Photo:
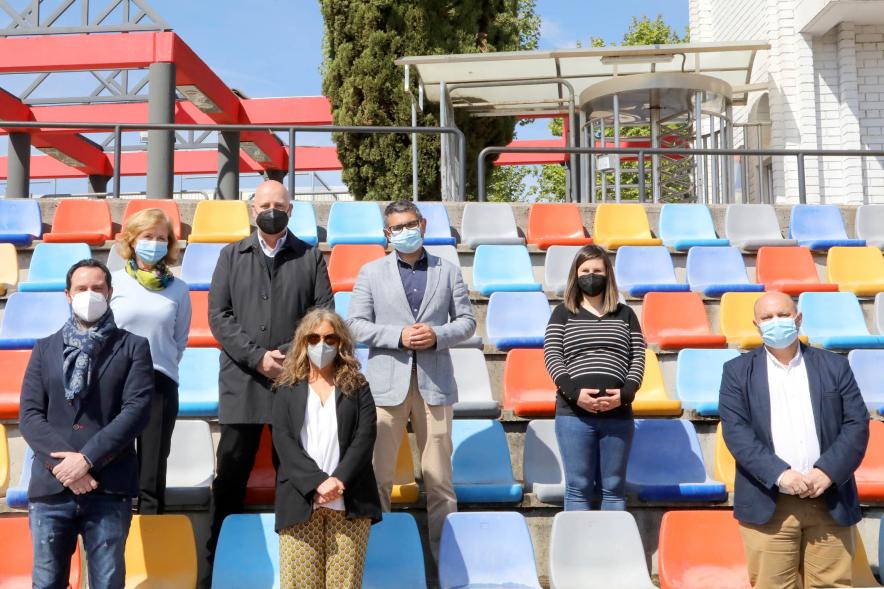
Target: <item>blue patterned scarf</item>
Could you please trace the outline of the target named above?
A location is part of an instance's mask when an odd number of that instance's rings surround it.
[[[94,324],[87,329],[80,328],[76,318],[72,315],[62,328],[63,346],[63,372],[65,391],[65,398],[70,402],[81,397],[90,387],[93,363],[97,358],[109,335],[117,329],[112,312],[110,309]]]

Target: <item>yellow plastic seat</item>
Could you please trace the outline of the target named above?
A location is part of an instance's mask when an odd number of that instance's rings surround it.
[[[632,404],[634,414],[638,416],[678,416],[683,412],[680,400],[670,399],[666,392],[659,361],[655,353],[650,349],[645,349],[645,369],[642,384]]]
[[[409,503],[416,503],[419,497],[419,488],[414,476],[414,470],[411,449],[407,432],[404,432],[402,443],[400,443],[394,475],[394,482],[391,495],[391,502],[396,504]]]
[[[827,261],[827,269],[828,281],[837,284],[840,291],[847,291],[852,292],[858,296],[873,296],[880,292],[884,292],[884,256],[877,247],[833,247],[828,250]]]
[[[9,480],[9,457],[7,436],[5,427],[0,423],[0,496],[5,496]]]
[[[19,281],[19,269],[17,253],[14,245],[10,243],[2,243],[0,246],[0,296],[5,295],[8,289],[17,285]]]
[[[641,204],[633,203],[623,204],[601,203],[596,210],[593,223],[593,239],[595,243],[609,250],[615,250],[620,247],[626,245],[649,246],[662,244],[662,240],[653,238],[645,210]]]
[[[204,200],[197,204],[192,224],[192,230],[188,238],[188,242],[217,243],[234,242],[249,236],[251,232],[250,220],[247,206],[244,201],[226,201]]]
[[[735,461],[725,443],[723,436],[721,423],[719,422],[716,429],[716,437],[714,451],[714,478],[719,481],[724,482],[728,492],[733,492],[734,488],[735,474]]]
[[[760,334],[754,324],[754,306],[757,300],[766,293],[760,292],[729,292],[722,295],[719,313],[720,332],[725,336],[729,345],[734,345],[742,349],[752,349],[763,344]],[[807,336],[802,335],[798,338],[805,344],[809,341]]]
[[[193,530],[190,520],[185,515],[134,515],[125,549],[126,581],[125,589],[192,589],[197,583],[197,562],[196,547]]]

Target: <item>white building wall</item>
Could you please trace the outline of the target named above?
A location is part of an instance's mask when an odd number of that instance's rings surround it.
[[[884,150],[884,25],[866,25],[856,27],[855,43],[856,47],[857,81],[860,141],[863,148],[871,150]],[[866,158],[864,169],[864,183],[871,201],[884,203],[884,158]]]

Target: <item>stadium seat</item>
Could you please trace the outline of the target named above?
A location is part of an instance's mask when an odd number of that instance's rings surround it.
[[[736,247],[715,247],[697,246],[691,248],[688,253],[686,265],[686,277],[692,291],[702,293],[705,297],[716,298],[727,292],[758,292],[764,290],[764,285],[751,283],[748,278],[742,255]]]
[[[526,520],[521,514],[514,512],[462,512],[448,514],[441,535],[438,564],[440,589],[477,589],[494,587],[520,589],[540,589],[531,538]],[[492,539],[506,541],[488,541]]]
[[[649,574],[641,537],[634,516],[626,511],[567,511],[555,514],[549,541],[549,580],[551,589],[584,589],[588,587],[603,587],[607,589],[656,589]],[[593,548],[587,551],[587,545]]]
[[[884,422],[871,419],[869,423],[869,439],[864,458],[854,474],[861,502],[879,502],[884,501]]]
[[[185,515],[133,515],[125,548],[126,587],[130,589],[154,587],[168,589],[191,589],[196,585],[197,575],[197,553],[193,529],[189,518]]]
[[[556,387],[545,366],[543,349],[512,349],[507,353],[503,377],[503,401],[505,410],[509,410],[519,417],[545,417],[554,415],[556,400]]]
[[[866,325],[864,316],[858,300],[853,293],[845,292],[835,293],[804,293],[799,296],[798,309],[803,315],[800,331],[809,338],[811,344],[829,349],[884,348],[884,335],[871,335]]]
[[[333,292],[346,291],[352,291],[361,268],[367,263],[384,257],[386,253],[382,246],[375,244],[343,244],[333,249],[328,260],[328,272]]]
[[[349,306],[352,296],[352,292],[348,291],[341,291],[334,294],[333,301],[334,299],[334,309],[336,313],[346,320],[348,318]]]
[[[650,349],[645,349],[645,368],[642,383],[632,404],[633,413],[638,416],[679,416],[682,412],[681,402],[676,399],[671,399],[666,392],[660,364],[656,354]]]
[[[528,245],[535,245],[539,248],[545,250],[554,245],[567,246],[582,246],[592,243],[592,239],[586,236],[581,213],[576,204],[570,203],[536,203],[531,205],[528,216],[527,241]]]
[[[649,292],[684,292],[690,290],[689,284],[677,282],[669,251],[663,246],[623,246],[618,249],[616,256],[614,268],[617,285],[620,291],[633,298],[640,298]]]
[[[484,244],[489,245],[520,245],[524,243],[524,239],[519,235],[512,207],[506,203],[489,203],[467,202],[464,206],[461,227],[461,242],[471,248],[475,249]]]
[[[856,237],[866,241],[867,245],[884,249],[884,204],[868,204],[857,207],[855,222]],[[2,239],[2,234],[0,234],[0,239]]]
[[[26,281],[21,282],[18,286],[19,292],[42,292],[61,291],[65,290],[67,273],[72,265],[84,259],[92,258],[92,254],[89,246],[85,243],[39,243],[33,250]]]
[[[742,250],[753,251],[765,246],[794,246],[799,244],[796,239],[784,239],[776,213],[772,205],[764,204],[732,204],[727,206],[725,214],[725,236],[732,245]]]
[[[756,282],[763,284],[767,291],[777,290],[796,297],[803,292],[833,292],[838,290],[837,284],[822,283],[809,248],[797,247],[762,247],[758,250],[756,260]]]
[[[29,525],[29,519],[27,515],[14,515],[7,517],[0,518],[0,552],[3,556],[0,560],[0,586],[4,589],[28,589],[32,588],[33,545]],[[82,575],[81,552],[78,542],[71,560],[68,589],[79,589]]]
[[[220,347],[211,330],[209,325],[208,296],[208,291],[192,291],[189,293],[192,309],[192,315],[188,339],[188,346],[192,348],[213,347]]]
[[[264,427],[255,461],[248,480],[245,501],[245,505],[273,505],[275,497],[276,481],[276,470],[273,464],[272,457],[273,447],[271,433],[269,427]]]
[[[488,340],[500,350],[508,350],[512,348],[543,348],[545,330],[551,313],[549,302],[544,292],[493,292],[488,303],[485,329]]]
[[[848,238],[840,209],[834,205],[805,205],[799,204],[793,206],[791,210],[789,232],[790,237],[798,240],[799,244],[812,250],[823,251],[835,246],[865,246],[864,240]]]
[[[289,231],[302,241],[312,246],[317,245],[319,241],[317,223],[313,203],[302,201],[293,201],[293,209],[289,218],[288,227]]]
[[[213,274],[221,251],[228,244],[220,243],[192,243],[185,248],[181,266],[180,278],[186,283],[191,291],[209,291]]]
[[[21,387],[24,376],[31,354],[31,350],[0,350],[0,419],[8,419],[17,420],[19,415],[19,407]]]
[[[238,241],[249,236],[251,232],[251,227],[248,208],[246,201],[203,200],[197,203],[192,222],[192,227],[187,243],[226,243]]]
[[[38,339],[48,336],[60,329],[71,315],[70,306],[64,294],[60,292],[15,292],[8,298],[0,327],[0,349],[31,349]]]
[[[212,589],[241,589],[245,587],[278,589],[280,580],[279,553],[279,542],[275,527],[275,517],[273,513],[235,514],[226,517],[222,525],[218,540],[214,563],[212,579]]]
[[[547,503],[561,504],[564,500],[565,486],[563,465],[555,433],[555,421],[551,419],[535,419],[528,422],[523,442],[523,477],[526,491],[534,494],[538,500]]]
[[[42,238],[42,218],[39,201],[30,199],[5,198],[0,200],[0,243],[10,243],[16,245],[29,245],[33,240]]]
[[[78,243],[83,242],[95,246],[103,246],[113,235],[111,218],[109,206],[106,200],[60,200],[56,208],[51,231],[43,235],[43,241],[50,243]]]
[[[453,453],[452,457],[453,483],[458,501],[465,503],[488,503],[519,502],[522,497],[522,486],[513,478],[511,461],[505,433],[500,422],[495,420],[476,419],[474,420],[453,420],[452,426]]]
[[[717,237],[709,208],[702,204],[683,204],[667,203],[660,209],[658,233],[665,246],[677,251],[684,251],[696,246],[728,246],[730,241]]]
[[[623,204],[602,203],[596,208],[592,235],[595,243],[609,250],[615,250],[622,246],[628,245],[641,246],[653,246],[662,244],[662,240],[652,237],[645,209],[643,205],[635,203]]]
[[[721,422],[719,422],[716,427],[714,454],[713,474],[716,479],[722,481],[725,485],[726,489],[729,493],[734,491],[735,473],[736,467],[734,458],[727,447],[723,437]]]
[[[494,400],[484,354],[481,349],[473,348],[453,348],[449,350],[458,392],[458,401],[453,405],[454,418],[486,418],[495,419],[499,417],[500,409],[496,400]]]
[[[722,295],[719,309],[720,331],[726,338],[728,343],[742,349],[750,349],[762,345],[762,339],[753,322],[754,318],[754,304],[764,293],[744,292],[729,292]]]
[[[119,254],[119,243],[114,242],[109,249],[106,264],[109,271],[113,272],[124,269],[126,262]]]
[[[535,282],[529,254],[525,246],[515,245],[479,245],[475,252],[473,270],[473,288],[484,296],[490,296],[493,292],[502,291],[539,291],[543,289],[540,283]]]
[[[186,348],[179,366],[179,417],[217,417],[219,400],[218,378],[220,350],[213,348]]]
[[[854,376],[862,395],[864,401],[869,409],[875,414],[879,414],[884,407],[884,350],[867,350],[859,349],[848,352],[848,360]]]
[[[874,296],[880,292],[884,292],[884,256],[879,248],[870,247],[833,247],[829,249],[827,257],[827,279],[832,283],[836,283],[840,291],[848,291],[862,297]]]
[[[676,389],[678,397],[686,409],[690,409],[703,416],[718,416],[718,401],[724,363],[740,355],[739,351],[731,349],[682,349],[678,354],[676,373]]]
[[[214,476],[214,465],[215,453],[209,423],[203,420],[187,419],[180,419],[175,422],[171,443],[171,450],[168,460],[165,499],[167,505],[182,506],[208,506],[210,497],[210,489]]]
[[[456,241],[451,232],[451,227],[447,209],[443,203],[423,202],[419,202],[417,205],[422,217],[426,220],[426,229],[424,237],[424,245],[431,245],[435,246],[444,245],[454,246]]]
[[[749,589],[750,585],[743,543],[738,524],[731,510],[680,510],[665,512],[660,527],[658,553],[659,580],[661,589],[707,589],[714,587],[721,589]]]
[[[28,509],[28,490],[34,458],[34,454],[30,447],[26,446],[22,461],[22,465],[18,484],[13,487],[9,487],[6,492],[6,503],[9,508],[23,510]]]
[[[8,290],[17,286],[19,281],[19,268],[17,251],[14,245],[10,243],[0,243],[0,296],[5,296]]]
[[[689,347],[702,348],[726,347],[726,337],[711,332],[702,299],[696,292],[678,293],[651,292],[645,295],[642,310],[642,330],[648,344],[658,345],[661,350],[672,350]]]
[[[182,236],[180,214],[176,201],[169,199],[139,199],[129,201],[125,210],[122,223],[122,228],[124,229],[130,217],[143,210],[157,208],[162,210],[170,220],[173,228],[173,232],[176,239],[181,240]]]
[[[362,589],[390,589],[394,588],[427,589],[422,542],[414,517],[410,513],[392,512],[383,514],[383,520],[371,527],[365,558],[365,566],[362,583]]]
[[[399,450],[395,467],[393,485],[391,493],[391,502],[395,504],[409,503],[413,503],[417,501],[419,497],[419,488],[415,480],[414,471],[414,466],[410,444],[407,432],[404,432],[402,441],[400,443]]]
[[[10,467],[10,458],[8,446],[7,433],[4,425],[0,424],[0,497],[5,496],[6,491],[9,483]]]
[[[568,274],[574,259],[581,246],[551,246],[546,252],[544,265],[543,290],[551,292],[557,296],[562,296],[567,285]]]
[[[380,207],[376,202],[366,201],[355,201],[351,202],[339,201],[333,203],[330,209],[327,224],[327,244],[332,247],[342,244],[374,244],[384,248],[387,244],[387,239],[384,233],[384,222]]]
[[[635,433],[627,467],[627,491],[638,495],[639,500],[672,502],[689,501],[724,501],[728,497],[724,483],[710,479],[707,475],[696,430],[690,421],[682,419],[638,419],[635,423]]]
[[[461,267],[459,256],[456,247],[452,246],[437,245],[433,246],[425,246],[426,251],[430,254],[451,262],[454,265],[459,268]]]

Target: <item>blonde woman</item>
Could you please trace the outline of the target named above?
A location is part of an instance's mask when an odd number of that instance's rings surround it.
[[[275,385],[272,426],[273,442],[279,458],[276,498],[276,529],[280,537],[281,587],[304,589],[357,589],[361,587],[370,524],[381,520],[381,508],[372,463],[376,429],[376,410],[368,384],[353,353],[354,342],[342,319],[332,311],[321,308],[309,312],[299,324]]]
[[[172,275],[168,267],[177,261],[178,247],[171,222],[162,210],[153,208],[143,210],[131,216],[117,239],[118,252],[126,262],[124,268],[113,273],[114,288],[110,304],[118,327],[148,339],[153,363],[155,387],[151,403],[149,422],[137,442],[140,473],[139,511],[143,514],[160,514],[164,512],[167,462],[170,450],[172,432],[178,411],[178,364],[186,347],[191,319],[191,306],[187,284]]]

